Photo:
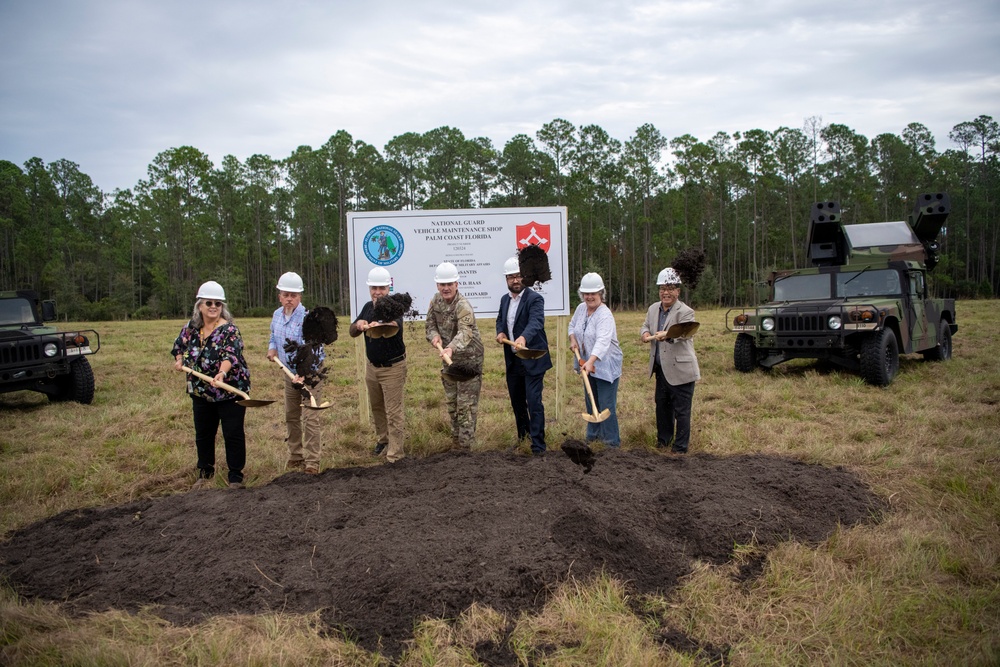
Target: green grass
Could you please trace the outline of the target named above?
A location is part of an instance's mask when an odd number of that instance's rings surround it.
[[[788,543],[767,554],[761,576],[743,584],[731,576],[742,560],[756,557],[755,545],[735,545],[735,562],[722,566],[700,565],[669,598],[632,600],[625,584],[606,579],[562,586],[539,613],[508,619],[490,609],[474,607],[457,619],[428,619],[416,625],[413,646],[399,661],[404,665],[472,665],[476,643],[506,641],[524,665],[690,665],[696,659],[663,646],[660,622],[684,632],[704,647],[728,647],[731,664],[931,665],[1000,663],[1000,436],[1000,334],[992,316],[996,301],[960,302],[953,361],[940,365],[905,356],[897,379],[888,389],[871,388],[849,373],[795,361],[768,372],[738,374],[732,366],[733,335],[725,331],[723,310],[700,310],[696,345],[703,377],[695,392],[692,451],[721,455],[768,453],[854,470],[890,503],[891,510],[880,524],[840,530],[817,547]],[[68,509],[121,503],[135,498],[183,491],[194,481],[194,450],[190,409],[181,374],[172,371],[169,348],[182,322],[87,323],[101,333],[102,350],[91,358],[98,384],[94,405],[48,404],[46,397],[26,392],[0,395],[0,534]],[[0,664],[55,665],[288,664],[388,665],[386,659],[323,633],[317,616],[280,615],[217,618],[195,628],[175,627],[148,614],[104,613],[72,618],[54,604],[22,600],[0,586]],[[345,336],[330,348],[325,438],[323,466],[372,465],[373,430],[360,411],[359,342]],[[423,340],[421,323],[405,329],[410,361],[406,395],[407,455],[426,456],[448,448],[450,439],[435,353]],[[646,374],[647,348],[637,341],[643,313],[616,314],[626,362],[618,401],[625,448],[652,447],[654,440],[653,384]],[[516,444],[502,373],[502,349],[489,341],[477,440],[480,449],[504,449]],[[274,407],[248,411],[248,485],[263,485],[283,473],[285,454],[281,409]],[[569,371],[559,392],[555,369],[547,376],[546,401],[550,447],[584,432],[582,385]],[[264,362],[267,319],[237,319],[247,345],[255,399],[280,397],[281,370]],[[553,347],[566,324],[550,319],[547,330]],[[570,352],[564,347],[556,365],[570,367]],[[488,342],[493,323],[479,322]]]

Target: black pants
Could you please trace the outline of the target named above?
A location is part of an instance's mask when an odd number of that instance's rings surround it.
[[[542,452],[546,450],[545,439],[545,418],[542,394],[544,373],[540,375],[526,375],[523,366],[516,361],[506,370],[506,380],[517,429],[518,441],[530,435],[531,440],[531,448],[533,452]]]
[[[201,477],[213,477],[215,470],[215,441],[218,428],[221,423],[225,446],[228,471],[228,481],[239,483],[243,481],[243,470],[246,459],[244,424],[246,408],[233,400],[211,402],[192,395],[196,447],[198,459],[197,466]]]
[[[657,432],[657,447],[664,447],[672,443],[672,452],[686,452],[689,445],[691,412],[695,382],[678,385],[669,385],[660,366],[655,364],[655,397]]]

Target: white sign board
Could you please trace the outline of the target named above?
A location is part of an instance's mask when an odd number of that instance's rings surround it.
[[[545,298],[545,315],[570,315],[567,236],[567,209],[563,207],[515,208],[373,212],[348,212],[350,307],[352,320],[370,298],[366,282],[369,271],[377,265],[386,268],[392,277],[391,293],[409,293],[422,320],[436,289],[434,275],[437,265],[445,261],[453,263],[459,270],[459,292],[467,298],[479,318],[496,317],[501,298],[507,291],[502,265],[522,247],[534,243],[547,252],[552,279],[535,288]]]

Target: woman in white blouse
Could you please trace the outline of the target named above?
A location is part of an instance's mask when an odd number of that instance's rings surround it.
[[[616,409],[618,385],[622,370],[623,355],[617,336],[616,322],[613,313],[604,303],[606,292],[602,277],[596,273],[587,273],[581,280],[579,291],[582,302],[575,311],[569,326],[570,349],[579,352],[582,362],[582,372],[587,373],[594,393],[598,412],[608,409],[611,415],[601,423],[588,423],[586,433],[587,441],[600,440],[612,447],[620,447],[620,437]],[[588,412],[592,412],[589,397],[585,397]]]

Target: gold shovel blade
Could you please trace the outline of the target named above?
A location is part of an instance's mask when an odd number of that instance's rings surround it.
[[[610,417],[610,409],[605,409],[598,414],[581,413],[582,418],[591,423],[599,423],[604,421]]]
[[[377,338],[392,337],[399,331],[399,327],[395,323],[389,322],[391,323],[381,323],[371,324],[368,329],[365,330],[365,335],[371,338]]]
[[[333,403],[329,401],[325,401],[322,403],[315,406],[308,403],[303,404],[302,407],[306,409],[313,410],[323,410],[332,407]]]
[[[700,322],[689,322],[677,323],[669,327],[664,337],[673,339],[688,338],[694,336],[700,327]]]
[[[274,400],[248,399],[243,399],[241,400],[237,400],[237,404],[247,407],[253,408],[254,407],[261,407],[269,405],[277,401]]]
[[[546,355],[546,350],[536,350],[523,348],[521,349],[515,350],[514,355],[520,358],[532,360],[541,358]]]

